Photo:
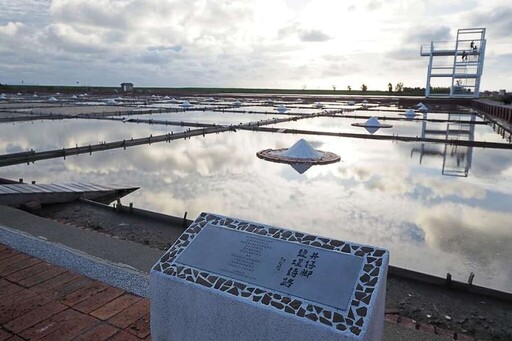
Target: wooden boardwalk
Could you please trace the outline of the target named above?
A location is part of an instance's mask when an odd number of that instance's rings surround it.
[[[86,183],[74,182],[76,183],[28,184],[21,183],[13,184],[0,184],[0,205],[18,206],[28,203],[34,203],[43,204],[68,202],[81,198],[97,201],[104,203],[109,203],[126,195],[138,189],[138,187],[131,187],[115,185],[106,186],[92,183]]]

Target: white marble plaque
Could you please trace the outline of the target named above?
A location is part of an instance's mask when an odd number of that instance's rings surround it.
[[[347,308],[363,264],[363,258],[290,242],[231,229],[227,229],[208,224],[194,239],[188,247],[177,257],[175,262],[212,273],[246,282],[275,291],[284,293],[310,301],[317,302],[343,311]]]

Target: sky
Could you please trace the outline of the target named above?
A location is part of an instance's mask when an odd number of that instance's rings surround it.
[[[55,0],[0,0],[0,83],[14,84],[91,85],[116,86],[123,82],[132,82],[137,86],[180,87],[233,87],[256,88],[329,89],[360,88],[363,83],[371,90],[386,90],[388,83],[402,82],[407,87],[425,87],[428,58],[419,56],[420,46],[435,41],[454,41],[458,28],[483,27],[487,29],[487,45],[481,90],[512,89],[512,3],[508,0],[417,0],[357,1],[319,0]]]

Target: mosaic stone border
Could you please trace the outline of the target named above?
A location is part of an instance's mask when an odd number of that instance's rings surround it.
[[[193,222],[175,243],[161,258],[154,267],[153,270],[200,285],[230,294],[254,303],[270,307],[282,312],[298,316],[337,330],[359,336],[363,330],[365,319],[369,312],[368,307],[372,301],[373,294],[377,287],[382,264],[388,259],[388,251],[383,249],[340,241],[255,223],[236,220],[232,218],[202,212],[197,219]],[[345,312],[340,310],[314,302],[277,293],[255,285],[213,274],[174,262],[176,258],[182,253],[207,224],[287,241],[298,244],[307,245],[345,254],[357,256],[364,258],[362,273],[357,280],[356,289],[352,294],[349,306]]]
[[[313,165],[320,165],[334,163],[340,161],[340,156],[334,153],[330,152],[326,152],[319,150],[315,150],[323,155],[318,159],[314,159],[294,158],[288,157],[278,154],[289,149],[285,148],[283,149],[267,149],[257,152],[257,157],[264,160],[273,162],[282,163],[305,163]]]

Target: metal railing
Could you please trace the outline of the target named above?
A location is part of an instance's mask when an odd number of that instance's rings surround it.
[[[445,41],[440,41],[438,42],[433,42],[430,44],[425,44],[421,45],[420,49],[420,53],[425,54],[430,54],[431,50],[432,47],[434,49],[431,51],[454,51],[456,46],[454,42],[453,41],[449,42]]]

